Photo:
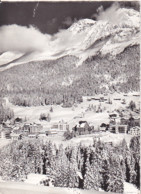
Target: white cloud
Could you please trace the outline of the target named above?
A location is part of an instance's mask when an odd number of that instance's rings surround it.
[[[55,40],[52,43],[52,47],[54,50],[55,51],[56,49],[56,53],[57,52],[68,50],[71,48],[77,47],[78,49],[78,45],[81,46],[81,44],[84,39],[86,35],[85,32],[80,32],[82,33],[76,34],[74,36],[73,32],[72,32],[68,30],[61,30],[54,36]]]
[[[63,24],[64,24],[68,27],[72,25],[73,23],[77,21],[76,17],[75,19],[73,19],[70,17],[66,17],[64,21],[63,20]]]
[[[111,4],[111,7],[110,7],[105,10],[104,11],[103,6],[100,6],[97,11],[99,13],[92,16],[94,17],[98,20],[109,21],[107,22],[111,23],[115,25],[118,25],[122,27],[128,26],[133,27],[139,28],[140,19],[139,16],[139,12],[133,9],[123,8],[121,8],[119,3],[118,2]]]
[[[50,37],[50,36],[46,34],[42,34],[39,30],[31,26],[29,28],[24,26],[19,26],[15,24],[13,25],[7,25],[0,27],[0,52],[13,51],[27,52],[36,51],[41,51],[47,49],[49,45]]]
[[[76,51],[77,53],[82,51],[83,50],[82,45],[87,35],[85,31],[82,30],[82,32],[76,33],[73,32],[68,29],[66,30],[61,30],[57,33],[54,35],[50,35],[41,33],[40,31],[32,26],[28,27],[15,25],[7,25],[0,27],[0,53],[10,51],[16,51],[24,53],[27,53],[33,51],[42,51],[49,57],[56,54],[57,53],[66,51],[65,54],[70,49],[72,54]],[[120,23],[128,25],[131,29],[134,27],[138,27],[139,29],[139,23],[140,19],[139,16],[139,12],[136,11],[132,9],[128,9],[120,8],[118,3],[113,3],[112,6],[104,11],[102,6],[98,8],[98,13],[96,16],[97,20],[105,20],[115,24],[119,25]],[[65,22],[69,25],[74,22],[72,20],[70,17],[66,18]],[[52,22],[56,23],[56,18],[53,18]]]
[[[99,7],[97,11],[98,13],[99,14],[95,15],[98,21],[99,20],[104,20],[114,24],[118,24],[124,20],[125,19],[127,18],[125,16],[123,12],[122,15],[119,11],[120,7],[119,3],[115,2],[117,3],[114,3],[110,6],[112,7],[107,8],[104,12],[104,10],[102,6]]]
[[[63,51],[67,51],[73,47],[75,46],[76,47],[81,44],[86,34],[82,33],[77,34],[79,35],[74,35],[72,31],[66,30],[61,30],[57,33],[54,35],[50,35],[41,33],[40,31],[32,26],[28,27],[15,25],[7,25],[0,27],[0,53],[6,52],[8,51],[13,52],[17,51],[24,54],[24,53],[28,53],[34,51],[46,53],[47,57]]]

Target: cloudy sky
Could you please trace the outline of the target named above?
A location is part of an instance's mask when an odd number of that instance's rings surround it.
[[[14,2],[12,3],[8,2],[6,3],[1,3],[0,6],[0,26],[12,24],[22,25],[23,26],[27,26],[27,27],[31,25],[39,29],[42,33],[53,34],[57,32],[61,29],[64,29],[69,27],[73,22],[78,20],[82,18],[89,18],[94,19],[95,15],[99,10],[99,8],[103,7],[103,11],[109,7],[114,3],[112,2],[58,2],[60,3],[54,2],[39,2],[41,3],[35,2]],[[132,7],[135,9],[139,9],[139,4],[136,2],[120,2],[121,6]]]
[[[35,51],[41,52],[44,51],[48,51],[48,55],[57,52],[61,52],[66,49],[77,43],[82,42],[85,36],[85,33],[79,34],[74,36],[72,32],[65,30],[69,27],[76,21],[80,19],[87,18],[98,20],[105,20],[109,22],[120,22],[126,19],[124,12],[119,17],[118,9],[125,7],[134,9],[139,10],[139,3],[135,2],[121,2],[119,3],[113,2],[54,2],[37,2],[18,2],[9,3],[11,2],[4,3],[0,3],[0,54],[9,51],[16,52],[29,53]]]

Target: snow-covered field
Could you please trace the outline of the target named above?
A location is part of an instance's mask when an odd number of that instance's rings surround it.
[[[3,183],[5,182],[1,183],[0,184],[0,194],[46,194],[44,193],[49,194],[101,194],[104,192],[101,192],[93,190],[85,190],[69,188],[57,187],[52,187],[38,186],[29,184],[21,183],[11,182]],[[110,194],[112,194],[111,191]]]
[[[27,122],[33,122],[40,123],[43,125],[44,129],[48,129],[50,128],[52,124],[57,123],[62,120],[69,123],[70,124],[70,128],[75,126],[76,123],[80,120],[85,120],[92,124],[95,128],[95,129],[103,123],[109,123],[109,112],[113,111],[116,109],[121,108],[126,109],[126,105],[127,107],[132,99],[138,106],[139,102],[139,97],[137,96],[133,96],[133,93],[126,95],[125,97],[124,94],[109,94],[109,96],[103,97],[109,99],[114,103],[112,104],[108,104],[105,102],[101,102],[94,100],[90,101],[86,100],[91,97],[83,97],[83,102],[72,108],[63,108],[59,105],[53,105],[53,112],[50,112],[50,110],[51,106],[46,106],[28,107],[16,106],[10,103],[6,97],[6,103],[8,107],[9,107],[14,110],[15,117],[20,117],[24,119],[26,116]],[[112,134],[108,132],[86,135],[82,135],[79,137],[77,137],[67,141],[64,141],[63,132],[58,134],[45,137],[44,138],[45,142],[46,141],[50,140],[58,145],[62,143],[65,146],[72,144],[82,143],[86,145],[89,145],[93,143],[93,138],[96,137],[100,138],[102,141],[107,142],[119,143],[124,137],[129,145],[130,140],[132,136],[131,135],[123,134]],[[91,105],[98,107],[99,105],[101,103],[101,107],[104,111],[100,113],[96,113],[93,111],[86,111],[90,104]],[[40,121],[39,118],[41,113],[50,113],[51,117],[51,121],[50,122],[44,121]],[[9,143],[9,140],[0,140],[0,147]],[[122,104],[120,101],[125,98],[126,104]],[[95,96],[96,99],[101,96],[103,95],[98,95],[100,96]],[[114,100],[116,98],[120,98],[121,100]]]
[[[78,136],[73,138],[69,140],[64,140],[63,133],[61,134],[52,135],[41,138],[41,141],[47,142],[45,141],[51,141],[51,142],[56,144],[56,146],[60,146],[58,145],[63,144],[64,147],[71,145],[76,145],[80,143],[80,141],[82,145],[88,146],[93,144],[93,139],[96,138],[100,139],[101,141],[106,143],[107,142],[113,142],[113,144],[117,144],[119,143],[125,138],[126,141],[129,146],[130,140],[133,136],[132,135],[124,134],[115,134],[108,132],[102,132],[100,133],[90,134]],[[1,148],[6,145],[12,142],[12,140],[4,139],[0,139],[0,148]]]
[[[69,188],[52,187],[38,186],[30,184],[21,183],[15,182],[0,182],[0,194],[46,194],[44,193],[49,194],[98,194],[107,193],[102,191],[89,190],[85,190]],[[140,193],[138,189],[133,185],[129,183],[125,182],[124,185],[124,194],[138,194]],[[110,194],[112,194],[111,192],[107,192]]]
[[[50,111],[51,105],[46,106],[26,107],[18,106],[12,105],[14,104],[9,103],[8,99],[6,100],[7,106],[8,106],[13,109],[15,116],[16,117],[20,117],[24,119],[26,116],[27,122],[35,122],[40,123],[39,119],[41,113],[50,113],[51,117],[51,121],[50,123],[46,122],[41,122],[42,125],[50,127],[51,124],[58,122],[62,120],[66,122],[76,122],[79,120],[85,120],[89,122],[94,124],[96,127],[101,125],[101,123],[108,123],[109,121],[109,116],[108,112],[114,111],[116,109],[121,108],[126,109],[124,108],[130,104],[128,103],[132,100],[135,101],[138,106],[139,106],[139,97],[135,96],[134,97],[132,93],[127,96],[123,96],[123,94],[111,94],[105,98],[109,99],[114,103],[112,104],[108,104],[105,102],[100,102],[95,100],[91,101],[87,101],[87,97],[83,97],[83,101],[82,103],[77,105],[77,107],[69,108],[63,108],[59,105],[53,105],[53,111],[51,114]],[[101,103],[101,108],[105,110],[101,113],[96,113],[93,111],[86,111],[86,110],[90,104],[91,105],[98,107]],[[126,104],[121,104],[121,103],[122,98],[126,100]],[[113,100],[116,98],[121,98],[121,100]],[[103,95],[98,95],[100,96],[93,96],[97,98]],[[83,114],[84,117],[80,118]],[[74,118],[74,117],[80,117],[75,119]]]
[[[73,138],[69,140],[64,140],[64,138],[60,135],[48,136],[43,140],[48,141],[50,140],[58,146],[61,144],[63,144],[64,147],[71,145],[75,145],[80,143],[80,141],[82,145],[88,146],[93,144],[93,139],[96,138],[100,139],[103,142],[108,143],[106,142],[111,142],[115,145],[120,143],[124,138],[129,146],[130,141],[133,136],[132,135],[124,134],[115,134],[108,132],[100,132],[92,134],[78,136]]]

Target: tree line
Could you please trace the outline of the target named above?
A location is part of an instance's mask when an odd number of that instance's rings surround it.
[[[122,141],[119,145],[115,146],[101,142],[101,141],[94,138],[93,145],[87,147],[81,144],[70,146],[64,148],[62,144],[58,147],[54,144],[50,142],[43,143],[38,140],[26,140],[16,141],[4,147],[0,151],[0,176],[5,180],[13,180],[22,181],[30,173],[48,174],[53,177],[55,182],[55,186],[60,187],[65,187],[87,189],[92,189],[99,190],[99,187],[105,191],[123,193],[124,189],[124,181],[134,184],[139,188],[140,186],[140,144],[139,137],[133,137],[130,142],[129,148],[125,140]]]
[[[4,104],[4,100],[0,99],[0,124],[2,124],[2,123],[7,121],[8,120],[12,120],[10,119],[14,118],[14,114],[13,110],[12,110],[5,105]]]

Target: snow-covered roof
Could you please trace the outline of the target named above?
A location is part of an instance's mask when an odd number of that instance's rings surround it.
[[[85,127],[85,123],[81,123],[80,126],[81,127]]]
[[[75,126],[78,127],[84,128],[86,123],[87,122],[81,122],[83,123],[79,123]]]

